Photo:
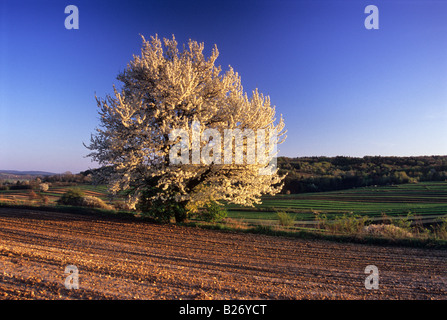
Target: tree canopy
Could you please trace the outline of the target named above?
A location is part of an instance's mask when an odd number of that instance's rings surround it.
[[[271,105],[270,98],[254,90],[250,99],[243,90],[240,76],[231,67],[224,73],[215,63],[219,53],[215,45],[208,60],[203,54],[204,44],[191,40],[180,51],[175,37],[161,41],[156,35],[149,42],[143,37],[141,55],[133,57],[126,69],[116,77],[122,84],[121,91],[114,87],[114,94],[102,99],[96,97],[100,116],[100,126],[92,136],[90,144],[87,148],[91,150],[90,157],[101,165],[110,169],[97,172],[107,173],[106,177],[111,192],[115,193],[128,189],[130,205],[141,204],[143,209],[155,206],[159,208],[166,205],[167,211],[173,211],[177,220],[183,220],[188,205],[192,208],[210,201],[222,200],[245,205],[259,204],[262,194],[275,194],[281,191],[283,178],[272,165],[277,145],[285,140],[284,120],[275,118],[275,107]],[[261,172],[265,168],[270,168],[267,174]]]

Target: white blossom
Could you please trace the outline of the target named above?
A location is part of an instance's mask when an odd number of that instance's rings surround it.
[[[155,181],[160,191],[154,197],[165,200],[199,203],[210,200],[222,200],[244,205],[258,204],[263,194],[276,194],[281,190],[283,177],[279,176],[276,171],[269,175],[260,175],[259,170],[266,167],[269,163],[243,163],[227,162],[217,165],[207,157],[207,163],[196,164],[193,159],[185,164],[183,160],[173,165],[169,160],[169,152],[176,142],[169,138],[175,128],[193,132],[193,123],[200,123],[200,137],[207,130],[215,130],[222,133],[226,130],[238,129],[253,132],[261,130],[278,132],[275,146],[285,140],[284,122],[282,117],[277,121],[275,117],[275,107],[271,105],[270,98],[255,90],[250,99],[244,91],[239,76],[231,67],[223,74],[220,66],[214,65],[219,53],[215,45],[208,60],[203,54],[204,44],[190,40],[182,52],[178,50],[175,38],[161,40],[156,36],[149,41],[143,40],[141,55],[133,57],[127,67],[117,78],[123,83],[121,91],[114,87],[114,94],[103,99],[96,98],[100,116],[101,125],[91,139],[89,156],[103,166],[114,168],[107,175],[110,191],[116,193],[122,190],[132,190],[129,202],[135,206],[142,191]],[[195,146],[196,140],[191,136],[182,143],[188,144],[188,150],[198,147],[202,151],[209,147],[204,140]],[[232,159],[240,156],[240,149],[237,154],[233,149]],[[266,154],[272,151],[266,148]]]

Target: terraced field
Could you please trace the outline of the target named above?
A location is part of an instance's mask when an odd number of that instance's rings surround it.
[[[235,205],[227,205],[228,217],[254,223],[277,224],[277,211],[284,211],[290,213],[299,223],[312,224],[315,218],[315,213],[325,214],[330,218],[350,212],[373,219],[380,219],[384,213],[390,217],[405,217],[410,213],[423,223],[431,223],[441,217],[447,216],[447,182],[422,182],[424,183],[376,187],[369,187],[329,192],[310,193],[287,195],[277,195],[273,197],[264,196],[262,204],[251,207],[242,207]],[[0,202],[13,203],[29,203],[28,194],[29,190],[20,190],[18,191],[0,191]],[[95,196],[107,201],[107,186],[78,185],[78,187],[87,195]],[[54,204],[61,195],[71,187],[53,187],[43,194],[49,198],[49,203]],[[39,200],[35,199],[30,202],[39,204]]]
[[[381,187],[368,187],[330,192],[312,193],[289,195],[279,195],[272,197],[265,197],[262,204],[258,205],[254,208],[247,209],[232,205],[229,206],[229,216],[233,218],[275,220],[277,210],[289,212],[298,220],[313,220],[316,212],[325,214],[329,217],[349,212],[370,217],[380,217],[384,214],[391,216],[405,216],[410,213],[418,216],[422,219],[439,217],[447,215],[447,182],[427,182],[416,184],[409,184]]]
[[[107,199],[107,187],[102,185],[103,186],[83,185],[79,185],[75,187],[52,187],[46,192],[42,192],[42,195],[48,197],[50,204],[56,202],[62,195],[64,193],[71,188],[78,188],[82,190],[85,195],[98,197],[103,199]],[[39,199],[29,200],[29,194],[30,190],[4,190],[0,191],[0,202],[11,203],[39,203]]]

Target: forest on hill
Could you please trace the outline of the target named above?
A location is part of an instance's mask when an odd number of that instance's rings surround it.
[[[447,181],[447,156],[429,156],[401,157],[389,156],[385,157],[379,156],[366,156],[362,158],[356,157],[337,156],[335,157],[299,157],[295,158],[283,157],[278,157],[279,174],[287,173],[282,193],[294,193],[329,191],[376,185],[385,185],[409,183],[416,183],[424,181]]]
[[[409,183],[415,183],[427,181],[447,181],[447,156],[434,156],[400,157],[392,156],[384,157],[380,156],[350,157],[343,156],[329,157],[319,157],[278,157],[277,162],[280,175],[287,173],[284,181],[283,194],[290,193],[292,194],[310,192],[330,191],[377,185],[378,186]],[[72,185],[92,183],[92,174],[99,170],[111,170],[109,168],[87,170],[76,174],[68,172],[63,174],[45,175],[39,175],[39,182],[48,182],[58,185]],[[1,181],[0,188],[4,185],[9,185],[9,188],[31,188],[30,183],[26,181]],[[32,179],[37,179],[34,175]]]
[[[350,157],[345,156],[327,157],[319,157],[278,157],[277,162],[280,175],[287,173],[282,192],[291,194],[308,192],[331,191],[376,185],[376,186],[409,183],[414,183],[426,181],[447,181],[447,156],[428,156],[402,157],[392,156],[384,157],[380,156]],[[81,172],[80,175],[86,176],[93,173],[98,169]]]

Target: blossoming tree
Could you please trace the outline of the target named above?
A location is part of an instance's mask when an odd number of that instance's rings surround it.
[[[284,120],[275,118],[275,109],[270,102],[270,98],[255,90],[250,98],[244,93],[239,75],[231,68],[223,74],[220,66],[214,65],[219,54],[216,45],[207,60],[203,54],[204,44],[190,40],[181,52],[174,37],[161,41],[156,35],[149,42],[142,36],[143,44],[140,56],[134,56],[124,71],[116,78],[122,82],[120,90],[114,87],[114,94],[102,99],[96,97],[99,110],[101,125],[92,136],[88,147],[92,159],[109,170],[101,170],[109,184],[109,189],[113,194],[123,190],[128,190],[130,205],[148,213],[166,220],[175,215],[176,222],[184,220],[188,211],[209,201],[224,201],[245,205],[259,204],[262,194],[276,194],[281,190],[283,177],[279,176],[275,167],[267,174],[260,174],[261,170],[271,166],[277,144],[285,140]],[[218,135],[230,132],[234,135],[223,139]],[[240,155],[245,156],[244,161],[234,161]],[[258,161],[250,161],[254,153]],[[179,130],[185,134],[173,134]],[[179,158],[181,150],[184,154]]]

